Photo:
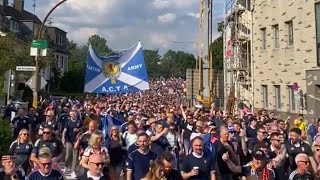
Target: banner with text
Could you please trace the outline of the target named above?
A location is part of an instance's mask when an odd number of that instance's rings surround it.
[[[145,66],[142,47],[140,42],[127,50],[118,55],[112,56],[102,57],[96,54],[90,44],[87,61],[84,92],[104,94],[108,94],[123,93],[140,91],[149,89],[148,74]]]

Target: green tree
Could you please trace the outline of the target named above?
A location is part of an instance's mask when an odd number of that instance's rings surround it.
[[[191,68],[195,68],[196,62],[196,60],[193,54],[188,53],[181,51],[177,51],[169,50],[163,55],[162,62],[163,68],[165,68],[164,75],[165,78],[174,77],[180,77],[185,78],[186,76],[186,69]]]
[[[107,40],[105,38],[98,36],[100,35],[93,34],[95,35],[90,36],[88,40],[88,45],[91,44],[95,51],[100,55],[104,56],[112,52],[112,51],[107,45]]]
[[[148,73],[149,78],[151,78],[151,79],[159,77],[161,74],[161,57],[158,50],[143,50],[144,58],[146,66]]]
[[[218,70],[222,70],[223,68],[223,61],[224,57],[223,52],[224,45],[223,38],[224,26],[224,22],[219,22],[218,25],[217,29],[220,34],[220,36],[211,43],[210,48],[212,55],[213,60],[213,64],[212,65],[214,69]]]

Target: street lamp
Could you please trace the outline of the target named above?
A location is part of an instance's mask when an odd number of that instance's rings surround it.
[[[38,107],[38,91],[40,90],[39,73],[40,69],[39,62],[38,58],[40,57],[40,50],[38,47],[37,51],[37,55],[35,57],[36,64],[35,75],[35,85],[33,95],[33,107],[36,108]],[[62,4],[68,0],[62,0],[53,7],[47,14],[42,22],[41,26],[39,30],[37,39],[40,40],[41,40],[42,36],[42,32],[44,28],[46,22],[48,18],[54,10]]]

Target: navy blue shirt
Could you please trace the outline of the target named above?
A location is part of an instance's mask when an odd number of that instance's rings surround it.
[[[73,121],[74,120],[69,120],[65,123],[67,124],[64,126],[67,130],[65,135],[67,136],[65,137],[67,142],[74,143],[76,141],[76,137],[79,132],[80,134],[80,131],[76,132],[74,132],[75,127],[76,128],[80,129],[82,126],[83,128],[83,124],[81,120],[77,120]]]
[[[215,162],[213,162],[211,157],[203,155],[203,156],[199,158],[194,156],[193,154],[189,154],[184,158],[181,169],[182,172],[186,173],[190,172],[193,168],[194,167],[199,167],[199,171],[198,175],[190,177],[189,180],[208,180],[210,176],[210,172],[215,170]]]
[[[22,168],[18,168],[16,171],[16,175],[17,175],[19,180],[25,180],[25,172]],[[10,176],[5,174],[4,170],[1,168],[0,169],[0,180],[9,179],[11,179],[11,174]]]
[[[51,174],[46,175],[40,174],[42,173],[38,170],[33,172],[28,176],[28,180],[62,180],[64,179],[62,174],[58,171],[54,169],[51,169],[53,170],[49,173]]]
[[[131,152],[132,152],[138,149],[139,148],[137,144],[135,143],[131,145],[130,145],[127,151],[128,156]]]
[[[45,141],[41,139],[37,140],[32,151],[32,153],[36,154],[36,156],[38,156],[39,150],[43,147],[48,147],[50,149],[50,153],[51,151],[53,157],[57,157],[58,156],[63,152],[64,148],[64,147],[61,140],[56,138],[53,138],[49,141]]]
[[[29,164],[29,158],[31,154],[33,147],[32,143],[31,142],[21,143],[18,144],[17,140],[10,145],[9,152],[10,155],[15,155],[16,159],[15,161],[17,166],[22,165]]]
[[[29,130],[29,126],[31,123],[28,116],[20,117],[18,116],[14,118],[13,119],[11,122],[11,124],[16,124],[16,127],[14,129],[14,136],[17,137],[21,129],[25,129]]]
[[[140,180],[144,177],[145,177],[149,170],[149,168],[152,162],[153,162],[157,159],[157,155],[151,151],[149,151],[146,153],[145,154],[139,151],[139,148],[128,155],[126,163],[126,167],[127,169],[132,171],[133,179],[134,180]]]

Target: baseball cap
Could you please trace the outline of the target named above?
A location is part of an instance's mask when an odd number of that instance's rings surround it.
[[[262,160],[266,160],[266,156],[264,152],[262,150],[259,150],[255,151],[255,152],[253,156],[254,159],[264,161]]]

